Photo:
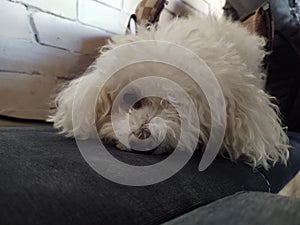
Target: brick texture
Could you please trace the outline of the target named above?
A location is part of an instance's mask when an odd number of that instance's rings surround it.
[[[43,10],[44,11],[49,12],[68,18],[75,19],[76,17],[76,8],[77,0],[20,0],[18,1],[22,2],[27,5],[37,7]]]
[[[17,5],[13,3],[1,0],[0,3],[0,25],[1,29],[0,33],[0,37],[13,38],[19,39],[32,40],[33,38],[33,33],[30,26],[29,20],[25,6],[21,5]]]
[[[73,77],[85,66],[82,59],[85,57],[78,54],[72,54],[69,52],[58,49],[40,45],[30,42],[22,40],[0,39],[0,65],[1,71],[13,71],[31,74],[39,74],[44,76],[63,77]],[[1,83],[1,76],[0,81]]]
[[[67,21],[63,19],[44,13],[35,13],[33,17],[38,33],[39,42],[46,45],[58,47],[72,51],[80,52],[85,53],[90,53],[94,51],[98,47],[102,46],[105,42],[108,35],[106,32],[71,21]],[[53,29],[49,29],[50,26]]]
[[[96,1],[109,5],[107,6],[112,6],[112,7],[120,9],[122,8],[122,0],[96,0]],[[127,1],[129,0],[125,0],[125,2]]]
[[[119,34],[124,34],[128,23],[129,17],[129,15],[125,13],[97,2],[90,0],[78,0],[79,2],[78,9],[79,7],[78,16],[79,20],[84,23],[87,24],[104,29],[111,32]]]
[[[124,34],[130,15],[134,13],[140,0],[0,0],[0,97],[0,114],[5,115],[33,119],[43,119],[47,117],[51,103],[51,98],[60,83],[80,75],[93,61],[99,47],[105,43],[109,35],[116,34]],[[167,23],[174,15],[205,14],[216,11],[220,16],[222,6],[225,0],[168,0],[169,3],[161,16],[161,23]]]

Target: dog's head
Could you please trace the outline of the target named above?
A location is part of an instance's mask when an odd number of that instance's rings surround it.
[[[104,142],[115,145],[119,148],[129,150],[129,149],[145,151],[146,150],[152,150],[156,153],[170,152],[176,148],[181,134],[181,121],[184,119],[191,123],[190,128],[191,134],[181,143],[182,147],[188,147],[192,138],[200,139],[194,136],[201,131],[193,132],[198,127],[193,125],[191,119],[190,104],[194,104],[197,117],[199,113],[198,110],[203,110],[200,114],[208,117],[207,121],[209,122],[209,109],[206,110],[204,102],[201,108],[196,108],[200,103],[206,100],[202,93],[200,88],[185,74],[180,70],[165,64],[154,62],[149,63],[135,64],[127,67],[119,71],[111,78],[106,82],[98,96],[95,108],[95,117],[97,130],[100,137]],[[177,85],[190,96],[194,96],[198,95],[198,97],[192,97],[190,102],[172,86]],[[174,83],[171,87],[165,79],[171,79]],[[201,132],[202,137],[207,135],[207,131],[205,135]],[[179,107],[181,111],[181,116],[178,111]],[[140,78],[150,78],[145,80]],[[209,129],[202,129],[203,131]]]

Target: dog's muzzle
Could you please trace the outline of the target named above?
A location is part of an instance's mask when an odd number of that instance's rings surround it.
[[[155,148],[160,144],[156,142],[151,134],[151,132],[147,125],[144,125],[138,129],[137,130],[132,132],[129,136],[129,143],[130,147],[134,150],[146,151],[151,150]]]

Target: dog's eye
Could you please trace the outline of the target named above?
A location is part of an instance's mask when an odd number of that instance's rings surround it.
[[[138,101],[133,105],[134,110],[135,109],[138,109],[142,107],[142,100]]]

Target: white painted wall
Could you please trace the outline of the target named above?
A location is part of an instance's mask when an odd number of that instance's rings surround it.
[[[140,0],[0,0],[0,115],[4,115],[22,118],[37,119],[45,119],[51,106],[51,98],[57,90],[57,85],[82,73],[92,61],[97,49],[104,44],[107,38],[114,34],[124,34],[129,16],[133,13]],[[166,22],[175,15],[194,13],[205,15],[209,13],[220,14],[224,0],[171,0],[162,14],[161,21]]]

